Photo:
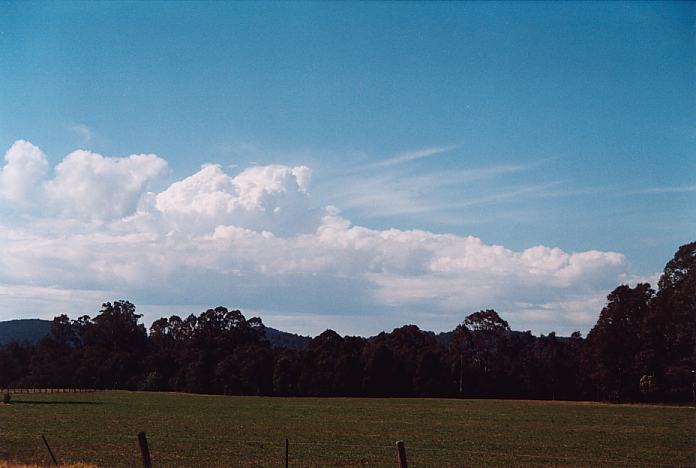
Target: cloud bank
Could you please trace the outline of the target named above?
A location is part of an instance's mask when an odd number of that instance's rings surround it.
[[[100,302],[125,297],[156,313],[180,312],[184,305],[212,306],[220,304],[261,312],[267,322],[310,334],[334,323],[340,332],[368,334],[406,323],[437,330],[450,329],[472,311],[495,307],[516,329],[530,329],[536,332],[587,330],[593,325],[608,291],[631,278],[627,260],[621,253],[596,251],[568,253],[553,247],[535,246],[518,252],[480,239],[418,230],[378,230],[356,225],[341,215],[341,210],[311,197],[312,170],[305,166],[252,166],[232,175],[213,163],[157,192],[153,188],[169,176],[167,161],[151,153],[112,158],[81,150],[70,153],[50,172],[45,154],[36,145],[19,140],[7,151],[0,175],[0,210],[7,215],[0,222],[0,307],[5,311],[0,319],[96,312]]]

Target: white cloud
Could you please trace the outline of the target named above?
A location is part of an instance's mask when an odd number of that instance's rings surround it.
[[[48,169],[48,163],[45,155],[38,147],[24,140],[17,140],[5,154],[5,165],[0,171],[0,198],[22,206],[26,206],[32,203],[35,196],[38,183],[43,179]]]
[[[311,170],[305,166],[291,167],[279,165],[259,166],[250,167],[233,177],[225,173],[219,164],[204,165],[196,174],[174,183],[164,191],[156,195],[155,208],[165,216],[179,224],[195,225],[198,231],[213,229],[217,226],[230,224],[255,229],[272,229],[283,234],[301,232],[314,229],[317,221],[309,205],[308,187],[311,179]]]
[[[277,317],[329,317],[347,333],[365,333],[365,322],[396,326],[408,322],[436,329],[450,329],[468,313],[484,308],[496,308],[514,327],[536,331],[589,329],[598,315],[604,296],[619,283],[632,279],[626,257],[616,252],[566,252],[557,248],[537,246],[519,251],[488,244],[477,238],[417,230],[375,229],[352,225],[335,207],[318,205],[308,194],[312,171],[304,166],[254,166],[230,176],[218,165],[210,165],[157,193],[147,193],[148,185],[167,170],[166,162],[154,155],[137,155],[126,158],[110,158],[77,150],[56,167],[56,177],[46,183],[47,197],[62,214],[17,220],[13,225],[0,223],[0,284],[15,285],[4,292],[20,304],[23,290],[43,297],[43,291],[81,291],[81,297],[91,297],[83,291],[116,291],[138,304],[148,304],[149,310],[166,310],[166,305],[205,304],[267,310]],[[334,317],[370,317],[351,329],[351,320]],[[93,304],[96,312],[99,303],[116,297],[104,297]]]
[[[495,165],[465,169],[455,169],[431,171],[426,173],[403,170],[397,167],[377,167],[369,165],[335,177],[326,184],[325,196],[332,202],[346,209],[356,210],[364,216],[376,217],[412,216],[421,219],[425,216],[432,220],[434,214],[475,206],[491,205],[529,198],[544,198],[548,196],[550,188],[558,186],[558,182],[532,185],[528,184],[509,185],[509,182],[503,183],[475,184],[474,182],[522,173],[542,166],[546,161],[540,160],[525,164]],[[372,169],[368,173],[365,169]]]
[[[153,181],[165,176],[168,165],[164,160],[153,154],[139,154],[121,158],[109,157],[83,150],[71,152],[55,169],[55,177],[44,184],[48,203],[67,215],[90,219],[113,219],[130,214],[134,211],[140,197]]]
[[[375,168],[398,165],[420,159],[432,157],[458,148],[458,145],[447,145],[445,146],[439,146],[423,148],[413,151],[406,152],[385,160],[383,160],[365,167],[366,168]]]

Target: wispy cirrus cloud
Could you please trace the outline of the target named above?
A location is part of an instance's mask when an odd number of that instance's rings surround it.
[[[493,164],[486,166],[462,167],[445,170],[436,168],[426,172],[409,170],[400,166],[384,167],[375,172],[359,173],[348,170],[345,174],[334,177],[324,185],[320,182],[319,191],[323,190],[328,201],[346,209],[359,210],[362,215],[369,217],[389,217],[422,214],[436,215],[437,211],[450,210],[484,204],[491,204],[525,196],[541,196],[540,193],[560,184],[559,182],[551,182],[547,184],[526,184],[505,179],[542,167],[549,160],[540,160],[522,164]],[[491,184],[492,179],[498,183]]]
[[[665,187],[654,187],[642,189],[631,190],[625,193],[628,195],[655,194],[664,193],[683,193],[696,192],[696,185],[689,185],[685,186]]]
[[[400,165],[406,163],[435,156],[452,151],[460,147],[460,145],[443,145],[441,146],[437,146],[427,147],[405,152],[397,155],[393,157],[358,167],[356,170],[376,169]]]

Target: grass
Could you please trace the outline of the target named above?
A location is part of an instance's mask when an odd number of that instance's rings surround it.
[[[234,397],[116,391],[78,394],[14,394],[11,405],[0,405],[0,464],[41,464],[50,460],[39,434],[45,434],[59,462],[106,466],[140,466],[137,432],[146,431],[154,466],[229,466],[260,467],[283,466],[285,437],[289,439],[290,467],[396,466],[395,441],[404,440],[410,467],[485,466],[552,466],[557,467],[618,466],[695,466],[695,409],[688,407],[496,400],[297,398]]]

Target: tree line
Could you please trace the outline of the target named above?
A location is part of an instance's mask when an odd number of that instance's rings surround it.
[[[410,324],[370,338],[342,336],[329,329],[316,337],[304,348],[272,347],[265,335],[265,328],[260,318],[245,318],[241,311],[218,307],[183,319],[175,315],[155,321],[147,332],[133,304],[127,301],[106,302],[96,317],[83,316],[72,320],[64,314],[53,319],[49,334],[34,345],[14,341],[0,347],[0,387],[30,387],[119,389],[247,395],[310,396],[404,396],[686,402],[694,398],[696,358],[696,242],[681,246],[666,266],[655,291],[649,284],[621,285],[610,294],[598,320],[585,339],[578,331],[567,337],[512,331],[507,322],[491,309],[472,313],[452,331],[438,336]]]

